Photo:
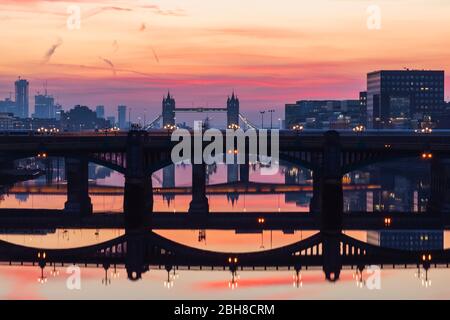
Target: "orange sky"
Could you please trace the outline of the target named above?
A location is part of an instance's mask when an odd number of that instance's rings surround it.
[[[160,113],[160,101],[164,92],[171,88],[179,106],[204,105],[223,106],[227,95],[234,89],[238,92],[244,113],[256,118],[257,110],[273,106],[277,108],[277,117],[283,116],[283,103],[310,98],[352,98],[365,88],[365,73],[377,69],[388,68],[450,69],[450,2],[439,0],[358,1],[352,0],[322,0],[310,1],[286,0],[279,2],[264,0],[229,0],[225,1],[183,0],[94,0],[54,1],[34,0],[2,0],[0,6],[1,53],[0,68],[0,97],[7,96],[13,89],[13,80],[20,75],[31,81],[31,95],[42,88],[44,80],[48,80],[48,88],[67,109],[75,104],[106,105],[108,114],[113,114],[117,105],[123,103],[133,108],[133,117],[142,116],[145,109],[149,118]],[[381,10],[381,30],[367,29],[367,7],[376,3]],[[81,14],[81,29],[71,30],[67,29],[68,9],[72,5],[79,6]],[[448,80],[446,97],[450,95]]]

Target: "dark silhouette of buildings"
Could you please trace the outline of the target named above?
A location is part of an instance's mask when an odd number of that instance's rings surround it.
[[[295,126],[301,124],[306,128],[317,129],[350,129],[358,125],[365,124],[366,112],[365,105],[361,104],[361,100],[353,100],[304,100],[298,101],[294,104],[285,104],[285,125],[287,129],[291,129]]]
[[[67,112],[62,113],[61,123],[61,127],[65,130],[70,131],[80,131],[98,129],[102,129],[109,128],[110,124],[108,120],[98,118],[96,112],[93,111],[86,106],[77,105],[72,109]]]

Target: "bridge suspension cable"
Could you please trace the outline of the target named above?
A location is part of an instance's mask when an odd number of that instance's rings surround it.
[[[158,117],[157,117],[149,124],[144,127],[144,130],[149,130],[155,128],[156,128],[156,126],[162,118],[162,115],[158,115]]]
[[[239,117],[245,124],[248,127],[252,129],[258,129],[257,126],[250,121],[244,116],[240,113],[239,112]]]

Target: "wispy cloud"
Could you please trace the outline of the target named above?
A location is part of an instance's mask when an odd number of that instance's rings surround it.
[[[157,63],[161,63],[160,62],[159,58],[155,50],[153,49],[155,48],[151,48],[153,55]]]
[[[151,10],[154,14],[166,16],[175,16],[180,17],[185,16],[188,14],[182,9],[162,9],[160,6],[156,5],[143,5],[139,8],[147,9]]]
[[[58,47],[60,47],[63,43],[62,39],[60,38],[58,38],[57,42],[50,47],[45,54],[44,57],[43,63],[48,63],[51,58],[55,53]]]
[[[258,27],[241,27],[219,28],[215,28],[205,29],[206,32],[216,36],[246,37],[253,38],[280,38],[278,39],[287,38],[302,38],[306,37],[306,34],[300,31],[284,28],[272,28]]]
[[[101,60],[108,65],[109,65],[114,75],[116,75],[116,71],[115,66],[112,62],[111,60],[101,57],[98,58]]]
[[[83,18],[86,19],[102,13],[108,11],[128,12],[134,11],[132,10],[134,9],[124,7],[112,6],[102,6],[104,7],[99,7],[91,10],[83,15]]]
[[[119,45],[117,40],[114,40],[112,44],[113,50],[114,53],[118,51],[119,49]]]

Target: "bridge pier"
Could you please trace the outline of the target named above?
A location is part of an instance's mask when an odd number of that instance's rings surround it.
[[[69,213],[74,213],[82,215],[88,215],[92,213],[93,209],[89,193],[88,180],[89,176],[88,171],[88,163],[87,159],[65,158],[65,162],[67,186],[67,200],[65,204],[65,211]]]
[[[314,170],[312,175],[313,179],[313,196],[310,201],[310,213],[319,214],[320,214],[321,210],[321,184],[322,174],[321,172],[318,168]]]
[[[248,150],[249,152],[248,145],[249,144],[246,144],[245,161],[245,163],[239,165],[240,173],[240,181],[246,183],[250,182],[249,181],[249,174],[250,170],[249,157]]]
[[[51,185],[53,180],[53,159],[48,159],[48,158],[44,160],[45,164],[45,173],[46,183],[47,185]]]
[[[330,131],[325,134],[325,143],[324,143],[322,168],[319,181],[320,203],[322,226],[322,231],[329,232],[340,232],[342,229],[343,207],[343,194],[341,162],[341,151],[339,134],[335,131]]]
[[[127,140],[126,162],[127,164],[125,178],[124,203],[125,225],[127,229],[136,229],[142,227],[144,224],[144,217],[146,213],[151,213],[153,210],[153,194],[151,177],[145,171],[144,137],[146,137],[146,133],[139,131],[130,131]]]
[[[227,182],[229,183],[236,182],[239,180],[238,177],[239,172],[238,169],[238,164],[227,164]]]
[[[209,206],[208,199],[206,196],[206,164],[202,163],[203,164],[192,164],[192,200],[189,209],[189,213],[200,214],[207,214],[209,211]]]
[[[238,182],[239,180],[239,166],[237,163],[237,155],[234,155],[233,163],[232,164],[228,164],[226,165],[227,169],[227,182],[229,183]],[[227,155],[224,155],[224,161],[226,164],[226,161]]]
[[[431,162],[431,170],[430,175],[431,179],[430,184],[430,197],[428,205],[427,211],[435,213],[439,213],[446,212],[450,211],[450,206],[446,203],[449,195],[450,195],[450,187],[448,183],[450,176],[450,164],[446,163],[438,156],[435,154]]]
[[[175,165],[170,165],[168,166],[163,168],[163,172],[162,187],[165,188],[174,188],[175,186]]]
[[[125,267],[127,272],[127,276],[129,280],[134,281],[141,279],[143,273],[147,272],[149,270],[149,266],[145,264],[144,258],[146,250],[146,246],[143,232],[129,232],[128,230],[126,234],[127,238],[127,243],[125,261]]]
[[[326,279],[333,282],[339,279],[342,266],[342,260],[340,252],[340,233],[331,234],[323,233],[322,236],[323,237],[322,242],[323,269]]]

